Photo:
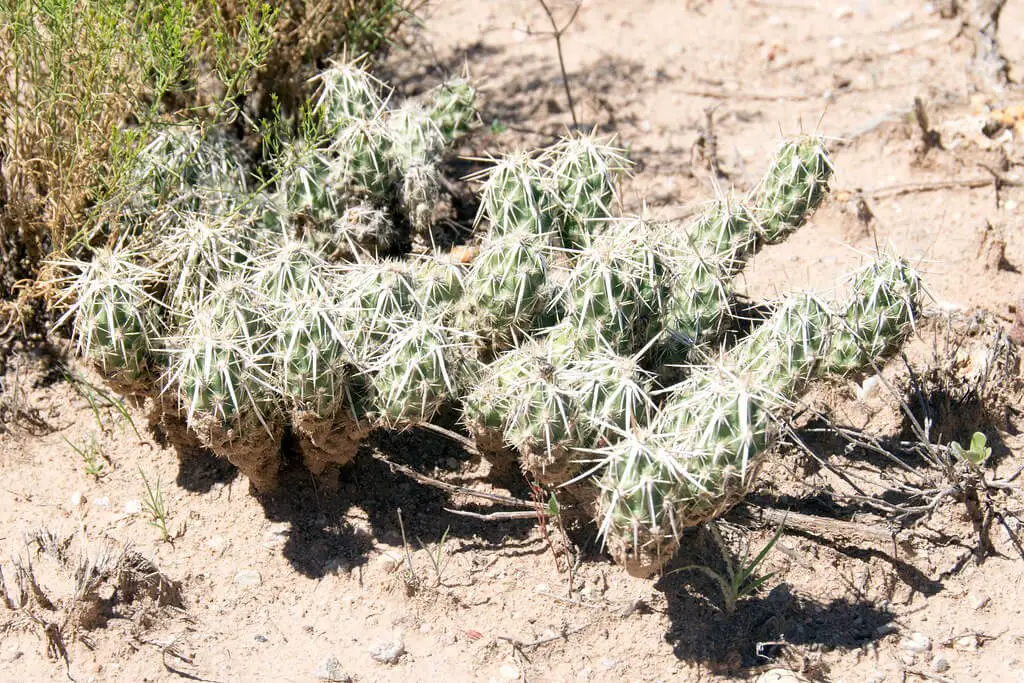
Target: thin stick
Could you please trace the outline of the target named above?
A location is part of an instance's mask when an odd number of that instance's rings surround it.
[[[737,508],[734,515],[744,520],[754,520],[757,516],[762,523],[772,526],[778,526],[818,536],[832,537],[837,535],[857,540],[891,542],[894,535],[891,531],[880,527],[794,512],[762,507],[754,507],[758,515],[745,508]]]
[[[910,183],[883,187],[863,192],[862,195],[875,199],[897,196],[905,194],[939,191],[944,189],[959,188],[971,189],[995,185],[1017,187],[1022,185],[1021,181],[1016,181],[1000,176],[956,180],[915,183]]]
[[[521,519],[537,519],[538,515],[547,514],[542,511],[502,511],[486,514],[449,508],[442,508],[447,512],[458,515],[486,521],[499,521]]]
[[[564,88],[569,106],[574,128],[578,127],[578,121],[575,110],[574,103],[565,66],[561,42],[561,37],[564,32],[575,20],[582,6],[582,0],[578,1],[572,14],[568,21],[561,27],[558,26],[551,10],[545,0],[538,0],[545,12],[553,29],[552,34],[554,37],[558,54],[560,69]]]
[[[503,640],[510,643],[517,649],[533,647],[555,641],[565,639],[569,636],[580,632],[598,622],[595,620],[573,629],[566,630],[559,634],[542,638],[537,640],[525,643],[517,639],[505,636],[498,636],[498,640]]]
[[[511,506],[534,510],[536,505],[531,502],[509,496],[504,496],[475,490],[445,482],[422,474],[406,466],[391,461],[378,451],[374,449],[371,456],[407,476],[421,483],[453,493],[458,493]]]
[[[479,451],[472,440],[460,434],[429,422],[425,422],[417,426],[433,431],[446,437],[458,443],[468,452],[474,455],[480,455]]]

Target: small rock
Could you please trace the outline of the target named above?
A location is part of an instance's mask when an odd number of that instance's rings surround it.
[[[426,623],[424,623],[420,625],[419,630],[421,633],[429,633],[430,631],[430,624]]]
[[[876,628],[875,632],[880,638],[898,631],[898,625],[891,623],[887,623],[881,625]]]
[[[390,574],[397,570],[402,563],[402,558],[388,553],[384,553],[372,561],[370,567],[370,573],[379,573]]]
[[[282,546],[287,542],[290,531],[290,525],[286,523],[273,526],[264,534],[263,546],[272,548]]]
[[[857,394],[857,398],[860,400],[865,400],[872,397],[877,394],[881,385],[881,379],[877,374],[866,378],[862,384],[858,387]]]
[[[269,639],[266,635],[262,634],[257,634],[253,637],[255,641],[261,643],[265,643],[269,641]]]
[[[988,605],[990,601],[990,597],[984,594],[975,594],[971,596],[971,603],[972,609],[977,610],[984,609]]]
[[[601,659],[601,666],[609,670],[613,669],[617,666],[619,662],[615,659],[606,657]]]
[[[790,670],[780,668],[776,668],[764,672],[757,678],[755,683],[809,683],[808,679],[797,673]]]
[[[978,650],[979,646],[979,641],[976,635],[971,634],[956,639],[954,643],[955,648],[962,651],[973,652]]]
[[[87,502],[87,499],[81,491],[74,491],[71,497],[71,505],[74,507],[78,507],[82,505]]]
[[[545,583],[539,583],[534,587],[535,593],[545,593],[549,592],[549,585]]]
[[[249,587],[258,586],[262,584],[262,578],[258,571],[254,570],[241,570],[235,576],[234,581],[237,585]]]
[[[931,669],[937,673],[943,673],[947,671],[950,667],[948,660],[944,657],[939,656],[934,658],[931,663]]]
[[[104,496],[96,499],[93,502],[93,507],[105,509],[110,507],[110,501],[109,497]]]
[[[207,547],[212,551],[216,553],[222,553],[227,546],[227,540],[222,536],[216,535],[209,538],[206,543]]]
[[[843,5],[836,8],[833,12],[833,18],[837,20],[842,20],[851,18],[855,15],[854,9],[847,5]]]
[[[376,661],[387,664],[395,664],[405,652],[404,644],[399,637],[394,640],[380,643],[371,647],[369,651],[371,657]]]
[[[498,667],[498,674],[501,680],[514,681],[520,678],[521,674],[517,666],[509,662],[505,662]]]
[[[334,656],[330,656],[322,662],[317,668],[315,674],[318,680],[334,683],[350,683],[352,679],[343,669],[339,660]]]
[[[917,663],[917,658],[915,653],[911,651],[904,651],[899,654],[899,660],[906,666],[913,666]]]
[[[132,499],[126,502],[123,509],[126,515],[131,515],[138,514],[142,509],[141,501]]]
[[[904,638],[901,643],[902,648],[910,652],[927,652],[931,650],[932,645],[929,637],[919,632],[915,632],[908,637]]]

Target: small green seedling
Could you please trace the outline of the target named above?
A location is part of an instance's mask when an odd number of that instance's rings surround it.
[[[420,541],[421,546],[426,550],[435,575],[434,587],[438,587],[442,584],[443,574],[451,558],[449,553],[445,548],[447,538],[451,527],[447,527],[439,542],[426,546]]]
[[[64,440],[79,456],[82,459],[85,473],[98,481],[103,477],[107,475],[106,464],[110,462],[109,458],[104,451],[101,445],[94,434],[90,434],[89,440],[78,447],[71,441],[64,436]]]
[[[139,471],[144,483],[146,490],[144,505],[151,518],[149,523],[160,531],[162,541],[171,542],[171,535],[167,526],[167,510],[161,487],[161,482],[158,474],[154,484],[152,484],[140,466]]]
[[[992,451],[991,447],[987,447],[987,440],[985,435],[980,432],[975,432],[972,436],[969,449],[964,449],[958,442],[954,442],[950,445],[950,449],[954,456],[961,460],[966,462],[974,467],[981,467],[990,456]]]
[[[776,574],[772,572],[759,577],[754,575],[757,569],[780,538],[785,526],[781,524],[771,539],[749,563],[749,544],[745,549],[743,557],[737,566],[714,523],[708,527],[726,563],[726,572],[723,573],[704,565],[690,565],[674,570],[668,574],[692,570],[698,571],[715,580],[723,594],[725,612],[730,615],[734,613],[740,599],[755,593]]]
[[[491,121],[490,126],[490,132],[494,135],[498,135],[507,131],[509,126],[497,118],[496,118]]]

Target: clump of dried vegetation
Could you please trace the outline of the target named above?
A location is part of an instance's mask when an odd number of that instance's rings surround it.
[[[45,307],[40,275],[46,256],[107,238],[107,229],[83,231],[95,207],[133,181],[129,170],[156,128],[191,123],[203,127],[217,123],[231,124],[236,134],[256,129],[246,123],[272,109],[289,115],[310,75],[335,51],[378,52],[389,44],[423,2],[399,0],[265,3],[254,0],[143,0],[139,1],[1,0],[0,5],[0,331],[9,332],[26,327]]]

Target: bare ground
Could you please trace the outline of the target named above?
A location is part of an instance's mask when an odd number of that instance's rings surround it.
[[[860,500],[858,494],[900,507],[918,503],[881,489],[919,480],[882,454],[838,440],[813,414],[821,409],[837,424],[877,440],[941,486],[949,483],[900,445],[917,437],[899,402],[903,398],[917,420],[933,416],[932,439],[943,444],[983,430],[994,450],[986,480],[1008,480],[1023,464],[1020,366],[989,363],[985,352],[1006,350],[1005,335],[1024,335],[1024,233],[1020,216],[1024,126],[1011,107],[1024,99],[1012,80],[1024,76],[1024,2],[1007,1],[996,29],[979,32],[973,2],[887,2],[619,2],[588,0],[562,40],[579,125],[614,133],[638,164],[625,192],[626,209],[678,220],[718,188],[745,191],[754,184],[781,134],[815,130],[834,138],[834,197],[797,236],[758,255],[745,271],[744,292],[754,302],[797,288],[825,289],[878,245],[889,246],[921,265],[934,301],[905,357],[888,364],[875,388],[844,382],[815,390],[795,426],[809,449],[783,448],[765,468],[759,488],[722,528],[733,552],[769,542],[779,517],[765,521],[763,508],[790,511],[787,528],[759,571],[772,577],[728,615],[718,588],[702,574],[682,570],[654,580],[633,579],[603,556],[590,530],[543,527],[534,519],[482,520],[446,512],[451,508],[487,513],[511,508],[417,483],[373,454],[452,484],[529,500],[532,493],[520,476],[491,472],[457,444],[426,432],[378,435],[330,489],[291,462],[280,495],[256,497],[229,464],[201,455],[183,461],[153,438],[139,409],[122,415],[82,381],[64,381],[65,370],[99,386],[86,367],[53,361],[60,351],[19,355],[2,398],[8,431],[0,436],[0,564],[10,590],[16,558],[34,557],[50,607],[0,611],[0,678],[7,680],[149,681],[192,680],[363,680],[750,680],[777,666],[829,681],[1024,680],[1024,564],[1021,551],[1022,481],[982,489],[977,501],[951,493],[909,531],[889,524],[894,514]],[[485,128],[459,150],[467,157],[546,144],[572,123],[546,18],[536,2],[438,0],[427,13],[421,41],[388,60],[389,74],[405,93],[429,88],[445,72],[467,68],[480,87]],[[177,588],[183,608],[151,596],[133,599],[114,573],[101,580],[92,604],[104,617],[82,620],[74,587],[76,559],[105,547],[139,552]],[[699,563],[723,569],[721,551],[706,532],[691,532],[671,569]],[[75,552],[49,569],[27,536],[41,529],[74,539]],[[170,541],[149,521],[143,475],[163,491]],[[1006,62],[1011,83],[1001,84],[993,60],[974,57],[988,35]],[[930,123],[922,128],[912,112],[919,97]],[[96,477],[73,447],[95,454]],[[989,369],[992,382],[973,391],[975,379]],[[567,19],[572,7],[553,3],[556,18]],[[925,130],[937,132],[939,147],[924,144]],[[52,644],[59,632],[67,657]]]

